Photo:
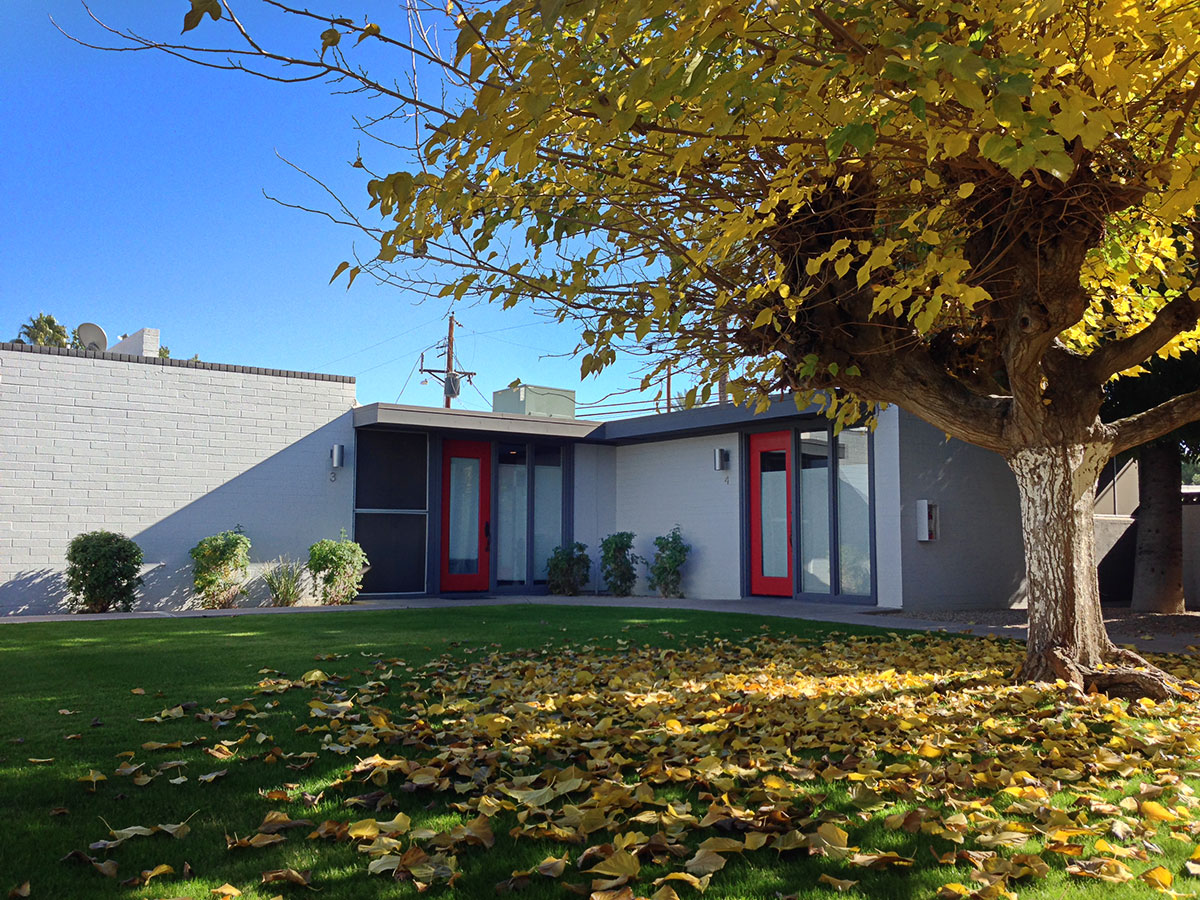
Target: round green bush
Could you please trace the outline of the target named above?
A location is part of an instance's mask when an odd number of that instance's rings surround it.
[[[123,535],[101,530],[81,534],[72,539],[68,547],[66,577],[69,594],[67,602],[72,610],[78,612],[101,613],[114,609],[127,612],[132,606],[136,589],[143,583],[139,573],[143,560],[142,550],[134,541]]]
[[[569,546],[561,546],[555,549],[547,562],[548,589],[551,594],[571,596],[577,596],[590,577],[591,560],[586,552],[587,548],[585,544],[576,542]]]
[[[193,561],[193,579],[195,591],[201,597],[201,606],[208,609],[223,609],[232,607],[241,592],[247,576],[251,543],[248,537],[236,528],[203,539],[188,552]]]
[[[348,539],[343,528],[339,540],[325,539],[310,546],[308,566],[316,582],[321,585],[321,602],[327,605],[340,605],[352,602],[361,589],[363,573],[368,564],[367,556],[360,545]]]

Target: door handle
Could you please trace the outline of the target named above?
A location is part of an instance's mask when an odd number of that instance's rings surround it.
[[[486,552],[490,553],[490,520],[484,522],[485,551]]]

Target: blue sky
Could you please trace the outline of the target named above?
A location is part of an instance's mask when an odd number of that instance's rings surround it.
[[[413,372],[418,356],[445,337],[448,300],[425,300],[359,278],[351,290],[327,283],[335,267],[355,246],[356,234],[316,216],[280,207],[262,194],[311,207],[328,207],[319,190],[277,157],[277,152],[365,208],[365,175],[349,166],[361,137],[353,128],[352,115],[368,108],[357,98],[334,97],[325,84],[279,85],[232,73],[208,71],[156,53],[105,53],[78,46],[56,31],[48,16],[81,38],[103,43],[104,36],[77,0],[2,0],[0,14],[8,58],[0,73],[0,337],[9,340],[31,315],[44,310],[69,327],[93,320],[112,338],[143,326],[158,327],[173,356],[228,363],[356,375],[359,400],[441,405],[440,386]],[[457,407],[488,409],[492,392],[513,380],[575,388],[582,403],[637,384],[626,365],[580,384],[577,361],[567,357],[578,340],[573,328],[547,321],[524,309],[459,305],[456,342],[460,367],[479,373]],[[177,37],[188,0],[94,0],[92,8],[101,18],[167,39]],[[364,145],[377,167],[404,168],[399,150],[390,159]]]

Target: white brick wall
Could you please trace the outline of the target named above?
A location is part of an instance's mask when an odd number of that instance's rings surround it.
[[[68,542],[75,534],[100,528],[121,532],[137,540],[153,570],[147,576],[138,608],[178,608],[192,602],[189,550],[200,538],[241,524],[253,543],[252,558],[263,563],[283,554],[303,557],[312,541],[351,529],[354,383],[296,377],[0,349],[0,615],[52,611],[60,606],[63,594],[60,575]],[[330,482],[329,451],[334,442],[346,445],[347,466]]]

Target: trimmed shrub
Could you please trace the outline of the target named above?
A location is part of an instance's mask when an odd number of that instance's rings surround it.
[[[305,567],[303,563],[282,556],[273,563],[270,569],[263,573],[262,578],[268,589],[272,606],[281,607],[289,607],[294,605],[303,597],[304,591],[303,582]]]
[[[343,528],[339,540],[325,539],[312,545],[309,550],[308,568],[321,586],[321,603],[328,605],[343,605],[353,601],[361,589],[363,573],[368,564],[367,556],[359,544],[348,539]]]
[[[683,597],[681,569],[691,549],[690,545],[684,543],[680,534],[680,528],[677,524],[668,535],[656,537],[654,541],[656,549],[654,558],[650,565],[649,578],[649,585],[652,590],[658,590],[662,597]]]
[[[601,543],[601,572],[610,593],[614,596],[629,596],[636,584],[637,578],[636,564],[646,560],[631,551],[636,534],[626,531],[612,534],[604,538]]]
[[[240,594],[247,578],[251,542],[239,528],[202,539],[189,553],[193,561],[193,575],[194,589],[201,599],[201,607],[208,609],[222,609],[231,608]]]
[[[568,546],[561,546],[556,548],[547,562],[548,590],[553,594],[571,596],[578,595],[589,578],[592,562],[586,552],[587,546],[578,542]]]
[[[72,539],[68,547],[66,577],[69,594],[67,603],[74,612],[102,613],[112,610],[129,611],[134,600],[136,588],[143,583],[139,573],[143,560],[142,550],[134,541],[120,534],[101,530],[81,534]]]

